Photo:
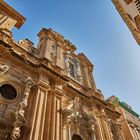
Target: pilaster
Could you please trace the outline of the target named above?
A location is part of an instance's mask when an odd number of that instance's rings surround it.
[[[48,86],[49,88],[48,84],[45,88],[41,83],[38,83],[37,94],[36,102],[35,104],[34,117],[33,117],[31,130],[29,140],[43,140],[43,136],[45,127],[46,125],[45,121],[46,117],[47,109],[48,91],[49,90]]]

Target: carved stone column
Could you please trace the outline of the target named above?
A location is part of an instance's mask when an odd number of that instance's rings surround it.
[[[65,124],[63,126],[63,131],[62,136],[63,134],[63,140],[68,140],[68,126],[69,125]]]
[[[57,80],[59,81],[56,81],[54,89],[53,89],[51,94],[52,94],[53,97],[52,102],[53,107],[52,108],[51,124],[51,139],[49,140],[61,140],[62,138],[62,115],[61,108],[63,92],[63,87],[62,89],[63,83],[62,85],[61,81]]]
[[[54,85],[52,87],[51,86],[49,91],[48,94],[47,107],[46,112],[47,110],[46,115],[46,120],[45,125],[46,125],[44,129],[44,140],[62,140],[62,121],[61,104],[61,100],[63,95],[62,88],[62,84],[60,80],[59,83],[55,81]],[[39,140],[41,140],[40,138]]]

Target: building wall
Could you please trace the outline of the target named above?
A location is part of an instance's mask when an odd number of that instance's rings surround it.
[[[8,120],[6,121],[11,123],[11,127],[5,127],[9,129],[6,136],[14,138],[16,136],[22,140],[70,140],[75,134],[80,136],[83,140],[94,139],[108,140],[114,139],[111,137],[118,137],[118,135],[114,136],[115,134],[110,131],[111,127],[107,124],[116,123],[116,120],[120,115],[107,104],[100,91],[96,89],[94,78],[92,75],[93,66],[89,60],[82,54],[76,55],[74,52],[76,48],[70,42],[66,41],[57,33],[49,29],[42,29],[39,34],[44,34],[43,39],[39,40],[38,46],[36,49],[29,40],[21,40],[18,42],[13,41],[13,39],[7,35],[1,29],[0,36],[1,43],[0,48],[1,52],[0,63],[0,69],[1,73],[0,82],[0,88],[6,83],[17,89],[18,96],[12,100],[4,98],[2,93],[0,97],[1,109],[2,110],[4,104],[11,106],[16,109],[11,109],[5,108],[5,112],[9,113],[10,117],[4,116],[8,114],[1,114],[1,117]],[[51,43],[48,43],[48,35],[51,39]],[[121,131],[116,127],[114,131]],[[58,55],[58,48],[60,52],[64,52]],[[68,66],[72,62],[73,67]],[[72,68],[74,75],[70,71]],[[59,39],[60,43],[55,39]],[[51,51],[51,46],[54,49]],[[51,58],[52,55],[56,56]],[[13,116],[12,120],[11,111]],[[6,126],[9,126],[8,122]],[[2,128],[0,132],[3,132]],[[55,47],[51,45],[56,45]]]
[[[5,140],[10,140],[8,139],[17,140],[73,140],[75,137],[83,140],[123,140],[123,138],[119,122],[117,121],[120,115],[112,106],[105,101],[102,92],[96,88],[96,86],[93,75],[93,65],[83,53],[77,54],[75,53],[76,47],[71,42],[67,40],[61,35],[51,29],[47,29],[43,28],[38,34],[39,41],[37,46],[35,47],[29,39],[16,41],[12,37],[12,31],[2,28],[0,30],[0,139]]]
[[[112,0],[112,1],[114,4],[117,10],[124,21],[130,30],[132,34],[136,40],[139,45],[140,43],[140,4],[139,0]]]
[[[120,125],[121,123],[122,131],[123,135],[126,140],[139,140],[140,138],[140,119],[137,113],[134,112],[130,106],[125,103],[120,101],[117,97],[113,96],[109,98],[108,101],[113,104],[113,107],[114,105],[116,109],[121,115],[121,117],[119,119]]]

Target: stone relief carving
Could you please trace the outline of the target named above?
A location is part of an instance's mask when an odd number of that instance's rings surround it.
[[[76,59],[76,72],[77,80],[81,82],[82,78],[81,75],[81,71],[80,66],[78,61]]]
[[[14,128],[11,135],[11,139],[13,140],[17,140],[20,136],[20,127],[14,127]]]
[[[94,107],[90,108],[92,107],[89,107],[83,106],[83,113],[86,118],[91,121],[91,119],[93,123],[94,122],[95,124],[96,121],[95,116],[95,112],[96,112]]]
[[[113,120],[109,120],[108,123],[110,127],[110,130],[112,134],[112,138],[115,140],[123,140],[123,137],[121,133],[121,125],[119,123],[115,122],[111,121]]]
[[[2,33],[0,33],[0,40],[1,40],[6,43],[9,44],[12,42],[12,37],[11,39],[12,36],[10,32],[6,30],[2,29],[2,31],[1,29]]]
[[[72,131],[77,134],[79,134],[84,130],[86,130],[85,134],[84,132],[83,132],[85,136],[85,138],[87,138],[86,136],[88,133],[92,136],[91,137],[95,139],[95,132],[94,134],[95,130],[96,120],[94,116],[94,113],[92,113],[91,108],[86,106],[81,106],[81,103],[79,97],[75,97],[74,100],[69,102],[69,103],[63,111],[64,111],[65,118],[62,118],[67,120],[66,122],[65,120],[64,126],[67,125],[69,129],[68,134],[69,133],[70,136],[71,134],[71,132],[69,132],[70,131]],[[65,115],[66,113],[68,115]],[[68,111],[65,111],[66,110]]]
[[[31,88],[32,87],[34,82],[33,81],[29,76],[25,82],[25,89],[23,98],[20,104],[19,105],[19,113],[23,116],[24,116],[25,110],[24,111],[25,107],[28,105],[27,101],[28,103],[28,98]]]
[[[69,64],[68,53],[65,53],[64,56],[64,61],[65,71],[67,75],[70,71]]]
[[[4,65],[0,64],[0,75],[2,75],[8,71],[9,70],[9,66],[8,65]]]
[[[19,40],[18,43],[22,48],[30,52],[30,53],[34,53],[34,51],[33,47],[34,49],[33,44],[30,40],[26,39],[24,40]]]
[[[50,56],[55,62],[56,59],[56,57],[57,53],[56,55],[57,51],[56,45],[52,45],[51,48],[50,52]]]
[[[25,113],[25,108],[27,107],[28,103],[28,99],[31,88],[32,87],[34,83],[32,79],[29,77],[28,77],[25,82],[25,89],[23,94],[23,98],[19,105],[19,106],[15,114],[16,120],[14,123],[14,128],[11,134],[11,139],[13,140],[17,140],[20,136],[21,129],[20,129],[25,123],[24,115]]]
[[[75,116],[78,116],[79,115],[80,105],[80,101],[78,97],[75,97],[73,101],[70,101],[68,106],[65,108],[68,110],[70,110],[74,113],[71,115]]]

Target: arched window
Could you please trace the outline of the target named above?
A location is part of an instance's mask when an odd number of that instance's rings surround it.
[[[72,140],[82,140],[82,138],[78,135],[74,134],[72,138]]]
[[[16,98],[17,97],[17,93],[16,89],[12,86],[8,84],[5,84],[1,86],[0,89],[0,96],[6,99],[11,100]]]

